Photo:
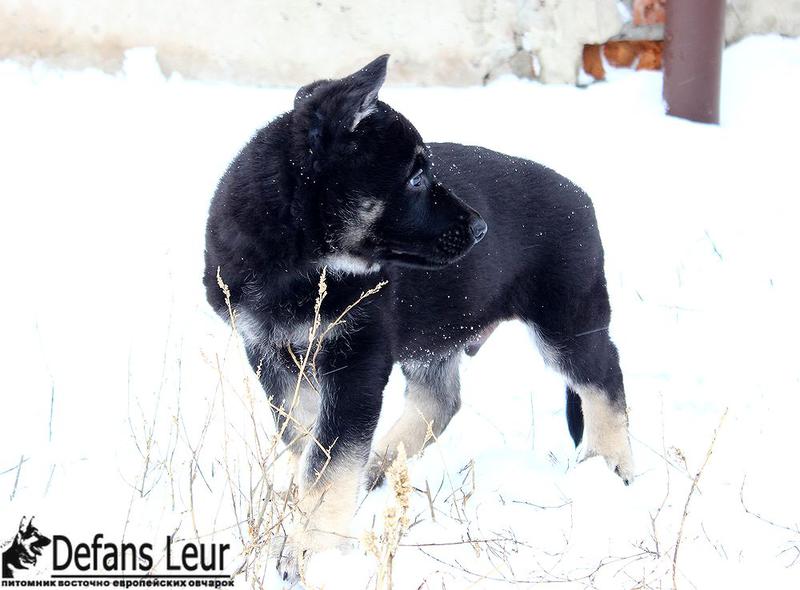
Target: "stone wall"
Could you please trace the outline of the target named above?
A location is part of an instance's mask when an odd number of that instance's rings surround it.
[[[474,85],[506,72],[550,82],[574,83],[580,67],[583,45],[615,38],[659,38],[659,25],[634,26],[632,0],[267,0],[34,0],[0,0],[0,58],[41,59],[67,67],[95,66],[107,71],[119,70],[125,48],[154,46],[164,73],[179,72],[186,77],[256,84],[296,85],[312,79],[345,74],[381,53],[392,53],[391,83]],[[800,0],[730,0],[726,23],[729,41],[754,32],[774,32],[800,36]]]

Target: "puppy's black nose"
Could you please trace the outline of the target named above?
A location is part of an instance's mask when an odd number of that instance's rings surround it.
[[[472,236],[476,243],[482,240],[485,235],[487,231],[487,225],[484,220],[480,217],[474,217],[471,221],[469,227]]]

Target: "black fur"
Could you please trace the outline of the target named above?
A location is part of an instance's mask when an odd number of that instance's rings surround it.
[[[311,320],[319,272],[324,265],[350,267],[360,272],[330,272],[323,314],[330,320],[366,290],[385,278],[388,287],[359,306],[341,336],[328,339],[318,363],[324,409],[314,432],[324,446],[334,445],[332,463],[345,453],[366,461],[381,407],[381,396],[394,362],[434,364],[459,352],[497,322],[517,318],[529,323],[548,350],[553,364],[574,384],[589,384],[608,394],[609,401],[624,408],[624,394],[616,349],[607,335],[610,312],[603,267],[603,252],[591,200],[578,186],[543,165],[477,147],[446,143],[424,144],[415,128],[401,115],[376,98],[385,75],[386,55],[346,79],[311,83],[299,90],[293,110],[277,118],[253,137],[224,174],[211,205],[207,229],[205,284],[210,305],[227,319],[227,307],[216,277],[218,270],[230,289],[232,306],[248,317],[250,333],[245,342],[253,367],[261,366],[261,383],[279,406],[297,375],[286,346],[303,347],[291,331]],[[571,389],[568,395],[569,429],[577,445],[582,429],[579,398]],[[306,469],[309,475],[323,463],[323,454],[313,445]],[[501,392],[487,391],[487,403],[502,403]]]
[[[576,446],[580,444],[583,434],[584,425],[583,420],[583,416],[581,406],[581,399],[577,393],[568,386],[566,393],[567,398],[566,403],[566,415],[569,432]]]

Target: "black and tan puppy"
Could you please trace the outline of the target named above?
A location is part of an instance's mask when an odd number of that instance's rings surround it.
[[[458,363],[462,350],[501,321],[518,318],[529,326],[547,362],[564,376],[567,386],[567,411],[570,431],[577,444],[583,438],[584,456],[601,455],[627,483],[633,476],[623,384],[617,352],[608,335],[610,311],[604,274],[603,251],[590,198],[578,187],[545,166],[480,148],[455,144],[426,144],[410,122],[376,97],[386,75],[387,56],[382,56],[346,79],[318,81],[299,90],[293,108],[259,131],[237,156],[221,180],[210,209],[207,231],[205,283],[209,302],[224,319],[229,314],[216,277],[218,268],[228,287],[252,367],[260,367],[261,384],[277,406],[290,407],[298,374],[287,348],[300,352],[306,347],[319,274],[328,267],[328,296],[322,308],[323,323],[337,316],[364,291],[384,278],[389,284],[375,296],[361,304],[345,325],[329,335],[317,361],[319,392],[304,384],[284,438],[297,446],[302,493],[315,508],[304,533],[294,533],[292,551],[334,544],[347,529],[360,484],[373,484],[402,442],[410,455],[423,450],[428,421],[438,436],[460,407]],[[400,363],[407,379],[406,410],[384,439],[372,444],[384,388],[394,363]],[[318,444],[307,444],[306,427],[321,446],[331,447],[331,460],[314,486],[326,459]],[[485,403],[503,404],[491,391]],[[292,554],[282,565],[292,573]]]

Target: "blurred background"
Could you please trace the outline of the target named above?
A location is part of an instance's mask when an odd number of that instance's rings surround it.
[[[645,69],[660,69],[666,0],[409,0],[400,3],[393,0],[210,0],[196,3],[188,0],[0,0],[0,59],[41,60],[66,68],[96,67],[110,73],[120,70],[126,48],[154,46],[160,67],[166,76],[176,72],[187,78],[265,85],[296,85],[315,78],[346,74],[380,53],[392,53],[391,83],[459,86],[480,84],[505,73],[550,83],[588,82],[604,76],[604,64]],[[755,33],[776,33],[792,36],[800,35],[800,0],[727,0],[724,38],[729,44]]]

